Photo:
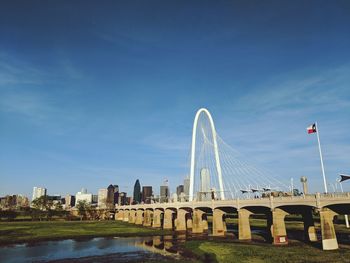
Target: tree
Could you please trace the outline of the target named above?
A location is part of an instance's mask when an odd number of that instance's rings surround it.
[[[86,200],[79,200],[76,206],[77,210],[78,208],[78,213],[80,217],[80,220],[83,220],[84,217],[86,217],[86,213],[89,209],[90,211],[90,206]]]
[[[49,200],[47,196],[41,196],[41,197],[34,199],[32,202],[33,207],[40,210],[49,210],[52,206],[53,204],[51,200]]]

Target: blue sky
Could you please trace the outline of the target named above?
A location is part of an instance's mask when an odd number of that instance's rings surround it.
[[[33,186],[47,186],[49,194],[73,194],[85,187],[94,193],[111,183],[120,185],[122,190],[130,192],[136,179],[140,179],[141,185],[152,185],[158,189],[164,178],[168,178],[173,189],[189,173],[189,157],[192,122],[197,109],[204,106],[211,111],[219,134],[231,146],[288,182],[292,176],[297,183],[303,174],[309,177],[309,187],[313,192],[323,190],[316,136],[306,134],[306,127],[318,120],[327,178],[333,184],[339,172],[350,173],[350,5],[347,1],[114,1],[2,1],[0,12],[0,195],[19,193],[30,195]],[[350,190],[350,183],[344,183],[344,189]]]

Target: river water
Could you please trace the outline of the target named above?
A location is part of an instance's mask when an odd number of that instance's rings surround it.
[[[171,260],[172,261],[177,259],[181,261],[181,256],[174,247],[175,242],[184,242],[172,236],[157,236],[155,237],[133,237],[123,238],[119,237],[111,238],[97,238],[77,240],[70,239],[58,241],[49,241],[6,246],[0,247],[0,262],[12,263],[23,262],[71,262],[74,258],[74,262],[136,262],[153,261],[155,262]]]

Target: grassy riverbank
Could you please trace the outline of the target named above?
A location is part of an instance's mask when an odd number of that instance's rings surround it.
[[[0,244],[2,245],[7,244],[29,242],[48,240],[52,240],[74,238],[95,237],[110,236],[120,236],[124,237],[133,236],[148,236],[165,234],[169,232],[157,229],[153,229],[117,221],[46,221],[44,222],[12,222],[0,223]]]
[[[317,263],[318,262],[330,262],[334,263],[341,262],[349,262],[350,254],[350,249],[345,248],[334,251],[324,251],[320,248],[316,248],[310,245],[295,242],[287,246],[274,246],[270,244],[261,244],[241,243],[224,240],[222,241],[189,241],[184,244],[185,248],[189,250],[203,262],[217,262],[221,263],[234,262],[275,263],[292,262],[296,263],[301,262]]]

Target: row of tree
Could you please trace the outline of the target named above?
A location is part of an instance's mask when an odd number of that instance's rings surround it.
[[[19,209],[12,209],[0,210],[0,220],[11,221],[20,218],[28,218],[28,215],[33,220],[51,220],[54,218],[59,218],[67,220],[72,220],[76,219],[85,220],[90,220],[109,219],[111,215],[108,211],[95,209],[88,202],[84,201],[78,201],[76,206],[78,215],[74,216],[70,211],[64,210],[62,204],[59,202],[55,203],[51,200],[45,196],[42,196],[32,201],[32,206]]]

